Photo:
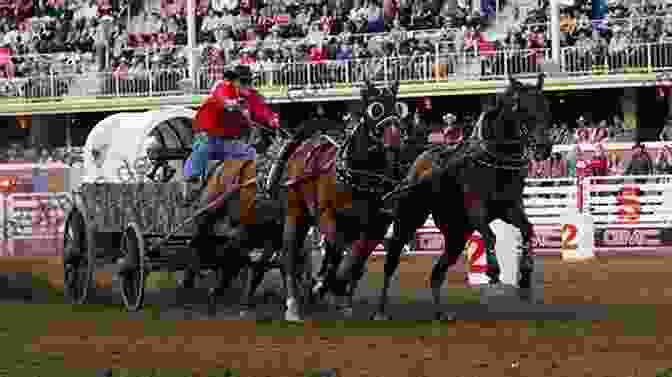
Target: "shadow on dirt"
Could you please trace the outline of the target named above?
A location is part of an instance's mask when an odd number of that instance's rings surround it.
[[[209,314],[207,288],[198,288],[189,290],[175,288],[175,275],[165,281],[148,284],[160,288],[148,288],[146,292],[145,309],[137,313],[128,313],[130,318],[146,318],[146,313],[150,312],[152,318],[169,319],[248,319],[259,320],[282,319],[283,309],[282,286],[279,273],[271,271],[255,296],[253,309],[239,306],[241,290],[235,287],[228,290],[223,297],[218,298],[215,314]],[[608,319],[608,307],[603,305],[580,304],[568,305],[530,304],[513,297],[503,297],[484,305],[478,292],[472,289],[451,287],[443,290],[444,304],[441,311],[455,313],[458,319],[469,320],[591,320]],[[63,304],[67,302],[62,287],[58,287],[45,273],[17,272],[2,272],[0,276],[0,301],[21,302],[43,304]],[[432,320],[435,311],[429,289],[411,289],[400,287],[397,280],[391,290],[391,298],[388,312],[396,320]],[[365,320],[375,311],[381,276],[371,272],[360,284],[352,319]],[[88,303],[108,307],[123,308],[118,281],[114,280],[109,287],[97,287],[90,292]],[[319,320],[334,320],[347,319],[331,305],[319,304],[308,308],[307,318]],[[211,285],[204,282],[205,287]]]

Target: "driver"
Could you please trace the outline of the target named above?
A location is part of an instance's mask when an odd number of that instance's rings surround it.
[[[252,72],[249,66],[244,65],[240,65],[235,68],[235,72],[238,76],[240,87],[240,95],[247,103],[247,107],[251,116],[252,120],[263,125],[267,125],[273,128],[279,128],[280,126],[279,116],[271,108],[265,101],[264,97],[255,89],[253,82],[254,80]]]
[[[195,133],[194,140],[194,148],[191,158],[191,171],[189,175],[193,180],[207,176],[207,168],[208,160],[256,160],[256,150],[249,144],[241,140],[249,128],[258,124],[254,120],[266,121],[272,127],[276,127],[280,124],[275,114],[269,116],[269,110],[258,95],[255,99],[248,88],[241,90],[239,69],[229,69],[224,74],[224,79],[216,83],[208,96],[196,114],[193,128]]]

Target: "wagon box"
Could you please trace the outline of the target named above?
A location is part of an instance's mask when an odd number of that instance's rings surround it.
[[[104,183],[100,184],[90,183],[82,184],[79,195],[82,199],[83,210],[87,215],[87,221],[97,232],[106,233],[121,233],[129,223],[136,222],[144,233],[167,233],[186,220],[195,210],[194,203],[184,205],[183,184],[178,182],[160,183],[147,182],[149,183]],[[185,233],[192,232],[191,227],[184,228]]]

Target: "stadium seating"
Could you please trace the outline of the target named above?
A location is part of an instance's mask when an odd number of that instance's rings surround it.
[[[372,71],[378,77],[416,81],[496,78],[506,74],[535,74],[550,57],[547,8],[515,9],[516,19],[508,20],[508,31],[503,38],[492,41],[493,19],[480,14],[471,14],[465,9],[437,8],[421,1],[404,2],[402,7],[394,0],[363,4],[355,0],[352,9],[345,9],[341,0],[338,7],[329,8],[326,1],[309,1],[305,7],[290,1],[261,3],[249,0],[227,2],[197,0],[198,47],[202,55],[199,85],[203,91],[221,75],[222,65],[240,62],[250,64],[258,72],[261,85],[281,87],[331,86],[360,80],[364,71]],[[67,2],[52,0],[40,7],[30,0],[0,3],[0,26],[5,32],[1,41],[0,76],[13,84],[1,86],[6,95],[51,96],[65,94],[78,76],[93,70],[104,76],[103,95],[164,95],[179,91],[179,82],[190,74],[186,71],[186,1],[161,1],[160,9],[149,9],[149,4],[106,0]],[[604,19],[595,21],[588,20],[589,7],[580,2],[575,7],[561,9],[562,70],[574,76],[648,71],[669,67],[672,54],[666,35],[672,33],[672,13],[665,7],[613,5]],[[126,79],[113,74],[135,58],[135,65],[128,68],[132,80],[146,80],[142,85],[113,82]],[[140,19],[141,30],[135,30],[130,19]],[[103,46],[107,40],[109,47],[107,57]]]

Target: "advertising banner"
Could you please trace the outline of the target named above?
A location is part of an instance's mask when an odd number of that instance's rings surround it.
[[[672,254],[672,228],[637,227],[639,228],[611,226],[607,228],[595,228],[595,247],[598,254]],[[559,255],[561,248],[561,226],[535,226],[534,230],[533,247],[536,254],[551,255]],[[431,254],[439,254],[443,252],[444,242],[442,234],[437,230],[418,233],[418,248],[422,253]]]

